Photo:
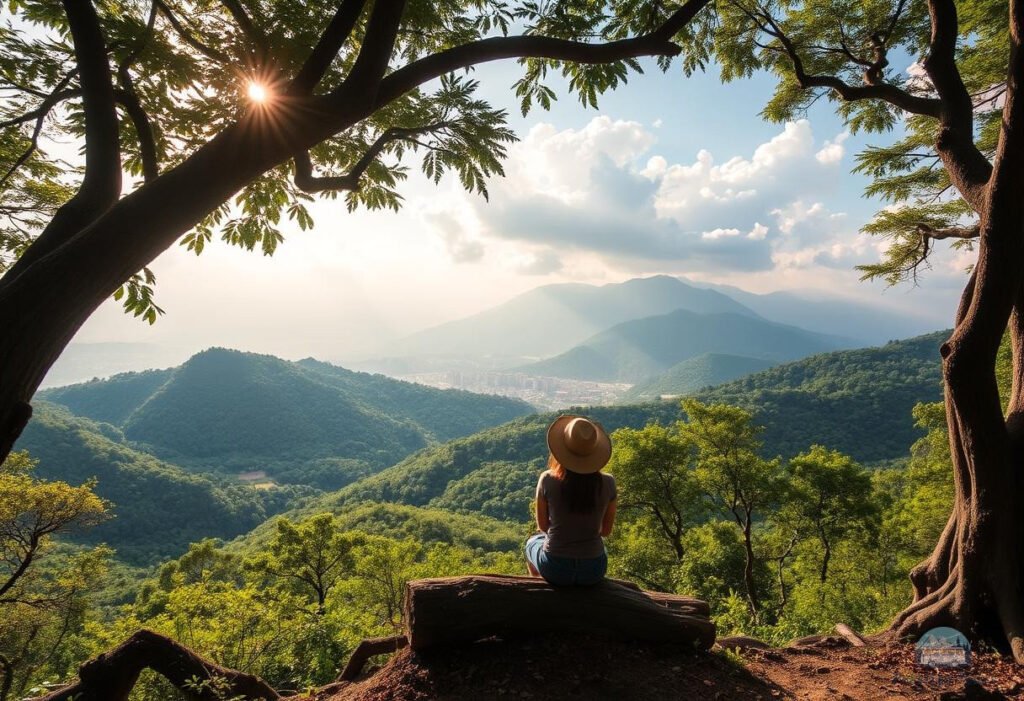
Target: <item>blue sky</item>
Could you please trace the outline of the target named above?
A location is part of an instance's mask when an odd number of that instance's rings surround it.
[[[292,233],[273,259],[217,245],[198,259],[178,248],[165,253],[152,266],[158,277],[157,300],[168,312],[153,328],[123,317],[113,303],[105,305],[81,331],[77,340],[150,342],[181,347],[184,353],[216,344],[295,357],[309,355],[337,359],[384,351],[388,341],[418,329],[478,311],[538,285],[570,281],[600,284],[664,272],[703,282],[731,284],[755,292],[794,290],[849,297],[919,315],[938,328],[948,326],[969,258],[940,254],[919,288],[859,283],[853,265],[877,259],[877,243],[856,232],[881,204],[862,199],[863,179],[850,173],[855,153],[866,144],[888,140],[889,136],[850,136],[823,100],[803,120],[786,125],[765,123],[758,115],[773,86],[767,75],[722,86],[714,69],[686,78],[677,66],[664,75],[655,68],[602,99],[599,111],[584,109],[575,97],[563,94],[550,112],[536,110],[523,119],[511,86],[519,73],[510,61],[478,68],[482,96],[510,111],[510,123],[523,140],[511,149],[507,178],[491,182],[491,203],[464,193],[450,178],[436,186],[415,175],[402,190],[407,204],[401,213],[346,213],[340,201],[315,205],[316,231]]]

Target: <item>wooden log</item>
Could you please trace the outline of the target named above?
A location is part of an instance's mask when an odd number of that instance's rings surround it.
[[[657,592],[644,592],[651,600],[659,604],[678,611],[692,615],[702,616],[706,617],[710,616],[710,607],[708,603],[702,600],[691,597]]]
[[[689,644],[706,651],[714,644],[716,626],[704,615],[687,613],[654,599],[646,593],[606,581],[592,587],[553,587],[541,578],[501,576],[464,576],[410,581],[406,586],[404,606],[410,646],[416,651],[444,644],[470,642],[493,636],[542,634],[554,631],[610,636],[618,639]]]
[[[682,612],[700,616],[710,616],[710,608],[707,602],[693,597],[653,591],[644,591],[646,595],[657,603]],[[643,591],[636,583],[626,580],[607,578],[606,582],[619,585],[635,591]]]
[[[408,643],[407,637],[403,635],[397,635],[388,637],[365,639],[360,643],[350,657],[348,662],[338,678],[338,681],[352,681],[356,679],[370,656],[395,652],[405,647]]]

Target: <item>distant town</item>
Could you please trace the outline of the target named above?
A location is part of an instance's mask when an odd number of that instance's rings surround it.
[[[395,377],[442,389],[459,389],[480,393],[502,395],[521,399],[543,410],[551,410],[580,405],[597,405],[612,404],[633,385],[626,383],[612,383],[587,381],[563,378],[537,376],[521,373],[511,373],[480,371],[446,371],[438,372],[406,374]]]

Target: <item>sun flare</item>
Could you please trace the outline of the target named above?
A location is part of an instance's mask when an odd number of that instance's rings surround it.
[[[269,91],[264,85],[250,80],[248,87],[248,96],[251,101],[258,103],[263,103],[267,101],[269,97]]]

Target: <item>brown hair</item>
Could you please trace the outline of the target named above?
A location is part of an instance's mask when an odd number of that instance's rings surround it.
[[[573,472],[563,467],[553,454],[549,454],[548,465],[549,469],[553,475],[560,483],[561,496],[571,512],[576,513],[586,513],[596,508],[602,489],[602,480],[600,472],[585,474]]]

